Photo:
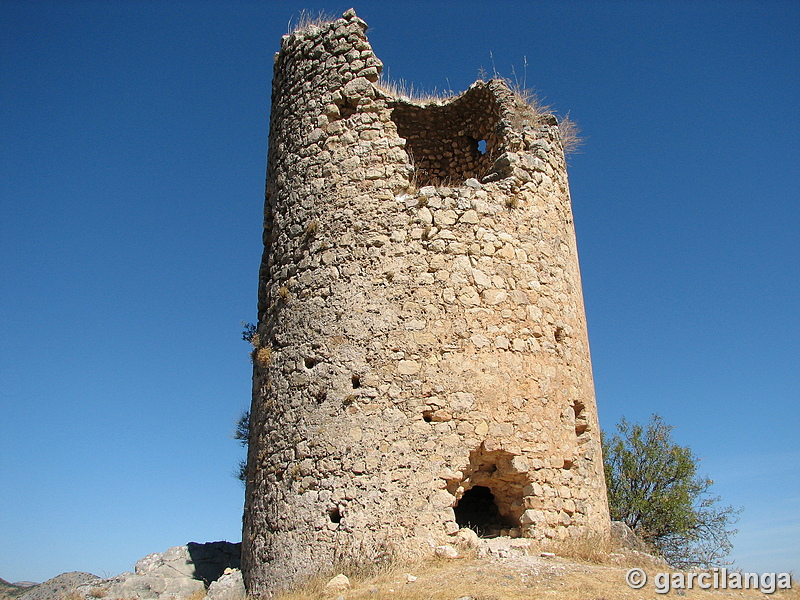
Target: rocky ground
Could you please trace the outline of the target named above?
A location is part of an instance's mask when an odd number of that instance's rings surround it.
[[[301,591],[280,596],[278,600],[366,600],[373,599],[416,600],[631,600],[680,597],[689,600],[757,599],[799,600],[800,594],[794,581],[795,589],[766,595],[758,590],[672,590],[667,594],[656,593],[653,580],[658,570],[650,565],[646,570],[650,580],[641,590],[630,589],[625,579],[628,568],[609,564],[596,564],[561,557],[523,556],[511,556],[504,559],[494,557],[445,561],[441,560],[364,578],[350,578],[346,585],[331,580],[311,585]]]
[[[792,580],[793,589],[765,593],[758,589],[705,590],[673,587],[666,595],[656,585],[656,574],[673,571],[663,561],[643,552],[639,542],[622,530],[613,549],[591,542],[564,548],[560,556],[533,548],[529,540],[507,537],[480,539],[470,530],[461,530],[454,538],[452,546],[437,547],[433,558],[380,565],[363,565],[358,568],[342,568],[342,574],[317,578],[300,590],[278,596],[276,600],[371,600],[387,598],[394,600],[528,600],[547,599],[570,600],[632,600],[679,596],[687,600],[720,599],[754,599],[800,600],[800,586]],[[39,585],[10,584],[0,578],[0,600],[203,600],[245,600],[239,561],[240,544],[215,542],[206,544],[189,544],[146,556],[136,563],[135,570],[107,579],[86,573],[65,573]],[[647,575],[647,583],[639,589],[632,589],[625,581],[630,568],[641,568]]]
[[[576,544],[564,548],[564,556],[535,550],[526,540],[505,537],[477,540],[468,529],[460,531],[453,546],[437,548],[436,559],[414,563],[390,565],[347,576],[343,573],[332,578],[319,578],[300,590],[279,596],[277,600],[369,600],[374,599],[413,600],[633,600],[680,596],[688,600],[761,599],[800,600],[800,586],[792,580],[793,589],[776,591],[768,596],[759,589],[725,590],[702,590],[696,585],[682,589],[673,588],[666,594],[659,592],[656,583],[656,574],[674,572],[664,561],[641,551],[641,542],[633,538],[621,540],[611,549],[600,544]],[[647,576],[647,582],[639,589],[633,589],[626,583],[626,576],[631,568],[641,569]]]

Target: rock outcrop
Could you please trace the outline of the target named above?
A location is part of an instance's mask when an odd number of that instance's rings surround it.
[[[87,573],[78,572],[64,573],[32,588],[19,598],[23,600],[93,600],[97,598],[108,600],[197,600],[203,598],[214,600],[245,600],[245,591],[240,566],[240,543],[216,542],[201,544],[191,542],[184,546],[171,547],[163,553],[152,553],[137,561],[134,572],[128,572],[106,579]]]
[[[239,569],[240,563],[240,543],[216,542],[201,544],[191,542],[184,546],[172,547],[163,553],[153,553],[139,560],[135,567],[135,573],[142,576],[187,577],[203,581],[207,585],[221,577],[227,568]]]

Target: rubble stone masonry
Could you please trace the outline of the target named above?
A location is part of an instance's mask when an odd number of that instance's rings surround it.
[[[382,90],[377,80],[382,67],[365,36],[366,25],[351,9],[334,22],[311,25],[284,37],[275,59],[259,298],[243,538],[243,568],[248,589],[254,596],[285,588],[341,560],[372,560],[391,552],[430,552],[466,526],[483,536],[512,535],[552,544],[572,536],[607,533],[609,520],[587,333],[563,147],[556,118],[536,113],[500,80],[478,81],[456,99],[418,103]]]

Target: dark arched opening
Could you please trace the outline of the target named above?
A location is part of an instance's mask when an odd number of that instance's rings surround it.
[[[474,486],[465,492],[454,508],[456,522],[460,527],[473,529],[480,537],[492,537],[499,536],[502,529],[511,527],[515,524],[501,515],[493,494],[489,488],[484,486]]]

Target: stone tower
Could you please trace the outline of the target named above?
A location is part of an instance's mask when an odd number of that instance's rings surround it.
[[[275,59],[257,325],[243,542],[243,567],[249,591],[256,595],[287,587],[341,559],[373,559],[388,552],[429,552],[465,526],[484,536],[510,534],[552,544],[571,536],[607,533],[609,521],[584,309],[563,148],[557,120],[530,107],[501,81],[478,81],[460,96],[442,101],[416,102],[381,88],[377,80],[382,67],[365,36],[366,25],[351,9],[334,22],[311,25],[284,37]]]

